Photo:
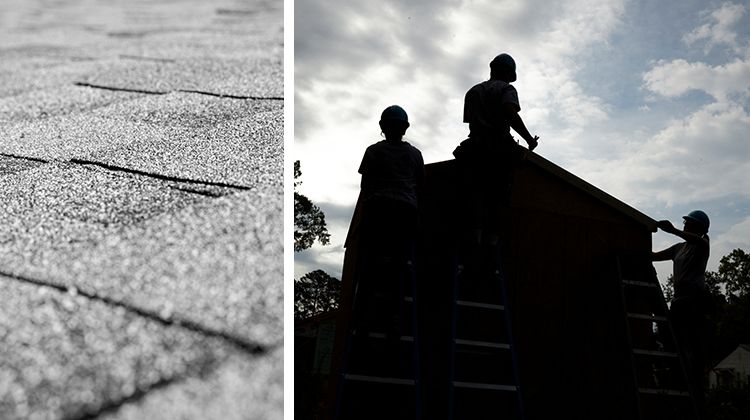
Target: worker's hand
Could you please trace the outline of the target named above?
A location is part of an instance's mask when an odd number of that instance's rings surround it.
[[[539,136],[534,136],[531,140],[527,140],[527,142],[529,146],[529,150],[532,151],[538,146],[538,144]]]
[[[669,220],[662,220],[657,222],[657,227],[668,233],[674,232],[676,229],[673,225]]]

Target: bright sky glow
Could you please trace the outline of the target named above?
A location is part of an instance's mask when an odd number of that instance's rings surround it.
[[[427,163],[450,159],[452,150],[469,132],[461,121],[464,92],[489,76],[488,62],[499,52],[508,52],[516,59],[521,114],[531,133],[541,136],[537,153],[654,218],[667,219],[681,227],[681,216],[694,209],[704,209],[711,218],[712,254],[708,269],[716,270],[719,258],[738,246],[750,252],[750,6],[736,2],[684,0],[651,1],[641,0],[576,0],[563,2],[516,0],[416,0],[408,1],[296,0],[295,7],[295,127],[294,159],[301,160],[303,185],[299,189],[324,210],[332,235],[331,246],[319,246],[295,255],[295,278],[319,268],[339,278],[343,261],[343,244],[359,189],[358,167],[365,148],[380,139],[377,121],[383,108],[397,103],[407,111],[412,125],[406,139],[421,150]],[[654,249],[661,249],[679,240],[660,232],[654,236]],[[656,264],[662,281],[671,270],[671,263]]]

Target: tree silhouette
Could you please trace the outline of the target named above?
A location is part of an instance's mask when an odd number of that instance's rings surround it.
[[[341,288],[339,279],[332,277],[322,270],[316,270],[306,274],[299,279],[295,279],[294,289],[295,301],[295,319],[302,319],[337,308]],[[296,160],[294,164],[294,206],[295,212],[294,251],[298,252],[310,248],[316,240],[323,245],[329,245],[330,235],[327,230],[324,212],[305,196],[297,192],[297,188],[301,183],[301,176],[300,161]]]
[[[721,258],[718,273],[725,285],[727,295],[737,298],[750,294],[750,255],[741,249],[734,249],[731,253]]]
[[[324,214],[319,207],[314,204],[305,196],[297,192],[297,187],[302,183],[297,179],[301,177],[300,160],[294,161],[294,224],[295,228],[294,235],[294,251],[297,252],[310,248],[316,240],[325,245],[329,244],[330,235],[327,230]]]
[[[294,288],[295,300],[295,319],[304,319],[337,308],[341,289],[341,281],[329,275],[322,270],[316,270],[306,274],[299,279],[295,280]]]

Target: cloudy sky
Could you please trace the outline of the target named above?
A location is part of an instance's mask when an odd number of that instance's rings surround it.
[[[295,51],[294,158],[301,161],[303,183],[299,190],[324,209],[332,237],[331,244],[295,254],[295,278],[319,267],[339,278],[343,260],[343,244],[359,190],[358,166],[366,146],[381,139],[378,121],[381,110],[394,103],[406,108],[412,125],[405,138],[422,151],[426,163],[452,159],[451,152],[469,131],[462,121],[463,95],[472,85],[489,78],[488,62],[499,52],[508,52],[516,59],[521,114],[532,134],[540,135],[539,154],[657,220],[666,218],[681,227],[681,216],[693,209],[704,209],[711,218],[712,257],[708,269],[716,270],[720,257],[737,247],[750,251],[750,1],[669,0],[656,2],[643,0],[575,0],[563,1],[525,0],[405,0],[401,1],[295,0]],[[654,235],[654,247],[659,250],[679,240],[661,232]],[[656,264],[662,281],[671,270],[671,263]]]

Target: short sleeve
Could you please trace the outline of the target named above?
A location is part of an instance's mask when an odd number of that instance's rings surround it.
[[[480,102],[478,89],[475,86],[466,93],[464,100],[463,122],[468,123],[472,122],[474,111],[473,111],[479,102]]]
[[[359,168],[358,173],[363,174],[364,174],[370,170],[371,166],[371,160],[372,160],[370,148],[368,147],[365,152],[363,156],[362,161]]]
[[[511,104],[515,106],[517,113],[521,110],[517,91],[514,86],[508,85],[504,90],[501,98],[501,102],[503,105],[507,104]]]
[[[669,259],[673,260],[684,244],[685,243],[678,243],[668,248],[664,251],[666,255]]]
[[[425,172],[423,156],[419,150],[417,150],[418,161],[417,176],[417,181],[420,186],[424,183],[425,176]]]

